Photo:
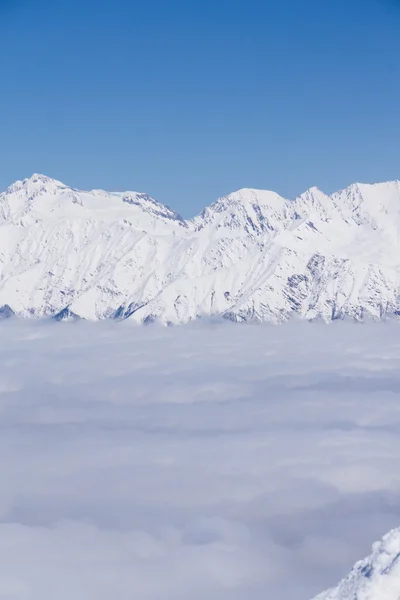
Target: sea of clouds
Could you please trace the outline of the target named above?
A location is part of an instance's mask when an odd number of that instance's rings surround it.
[[[279,327],[206,323],[173,328],[135,327],[125,323],[37,323],[12,320],[0,323],[0,599],[13,600],[308,600],[346,575],[354,561],[369,553],[371,543],[400,522],[400,325],[392,321],[375,325],[290,323]]]

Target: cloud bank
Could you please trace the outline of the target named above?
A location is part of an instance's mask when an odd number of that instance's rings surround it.
[[[111,323],[41,324],[9,321],[0,324],[0,450],[2,459],[0,497],[0,597],[21,600],[255,600],[275,597],[284,600],[307,600],[338,581],[384,532],[400,524],[400,478],[398,464],[400,453],[400,327],[395,323],[355,325],[336,323],[329,325],[290,323],[281,327],[221,324],[203,324],[167,329]]]

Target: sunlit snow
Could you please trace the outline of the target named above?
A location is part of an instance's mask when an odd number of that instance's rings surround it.
[[[367,316],[379,319],[387,315],[400,315],[399,287],[400,283],[400,183],[396,181],[372,185],[355,184],[330,196],[314,187],[292,201],[270,191],[242,189],[218,200],[193,219],[185,221],[175,212],[142,193],[130,192],[113,193],[100,190],[81,191],[45,176],[37,174],[28,179],[16,182],[0,195],[0,309],[25,317],[76,315],[85,319],[128,318],[138,323],[156,320],[165,324],[187,323],[200,317],[222,315],[231,320],[281,322],[296,314],[309,319],[321,318],[327,321],[345,317],[361,320]]]

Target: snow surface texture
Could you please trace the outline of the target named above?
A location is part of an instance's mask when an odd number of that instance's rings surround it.
[[[10,319],[0,323],[0,434],[1,475],[0,498],[0,599],[12,600],[308,600],[341,580],[359,558],[368,554],[372,542],[400,524],[400,325],[395,321],[359,324],[336,321],[331,324],[290,322],[281,326],[217,324],[200,321],[183,327],[130,327],[128,323],[111,321],[63,323]]]
[[[287,200],[272,192],[244,189],[220,199],[192,220],[185,221],[178,214],[144,194],[132,192],[110,193],[99,190],[84,193],[40,174],[16,183],[0,195],[0,315],[82,317],[86,319],[127,318],[139,323],[157,320],[165,324],[187,322],[206,315],[222,315],[230,320],[283,321],[295,313],[310,320],[320,317],[327,320],[349,317],[356,319],[400,314],[400,185],[398,181],[374,185],[356,184],[330,197],[314,187],[294,201]]]
[[[371,556],[364,560],[358,562],[350,574],[337,588],[317,596],[316,600],[399,600],[400,596],[400,529],[396,529],[387,534],[381,543],[374,544]]]

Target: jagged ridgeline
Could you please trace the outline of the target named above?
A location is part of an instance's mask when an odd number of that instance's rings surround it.
[[[398,181],[372,185],[356,184],[330,196],[313,187],[295,200],[287,200],[270,191],[243,189],[218,200],[193,219],[185,220],[172,210],[140,192],[111,193],[100,190],[79,191],[42,175],[35,175],[9,187],[0,197],[0,317],[10,316],[100,319],[111,318],[147,323],[157,320],[165,324],[184,323],[203,316],[217,315],[236,321],[283,321],[296,314],[308,319],[378,318],[400,315],[400,186]]]

